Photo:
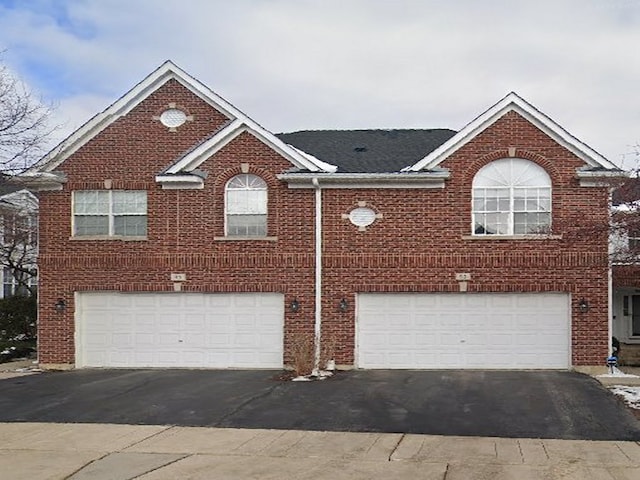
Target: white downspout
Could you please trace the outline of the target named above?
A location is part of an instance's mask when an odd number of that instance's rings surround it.
[[[613,304],[613,288],[612,263],[613,262],[609,261],[608,272],[608,357],[612,356],[613,352],[612,348],[613,328],[613,310],[612,312]]]
[[[315,189],[315,311],[314,334],[314,343],[315,349],[313,374],[318,375],[320,368],[321,346],[322,308],[321,304],[322,298],[322,197],[320,185],[317,178],[313,177],[312,182]]]
[[[608,341],[608,357],[611,357],[613,353],[612,345],[613,331],[613,276],[612,271],[613,261],[611,249],[611,241],[613,221],[614,221],[612,212],[613,210],[613,188],[609,188],[608,205],[608,228],[607,232],[608,260]]]

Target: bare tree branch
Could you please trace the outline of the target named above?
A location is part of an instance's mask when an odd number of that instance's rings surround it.
[[[37,202],[25,191],[21,196],[14,201],[0,201],[0,231],[2,235],[0,243],[0,268],[5,269],[5,274],[9,274],[13,277],[14,293],[27,293],[33,296],[36,292],[35,279],[37,275],[36,265],[38,249],[37,240],[38,236],[37,227]]]
[[[21,173],[36,162],[45,152],[48,141],[55,128],[48,126],[53,107],[44,103],[33,95],[22,81],[12,75],[5,65],[0,64],[0,173],[11,175]]]

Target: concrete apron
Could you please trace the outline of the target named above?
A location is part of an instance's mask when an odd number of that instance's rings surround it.
[[[144,426],[91,424],[0,423],[0,472],[10,473],[10,479],[90,479],[95,480],[118,479],[264,479],[391,479],[467,480],[480,479],[553,479],[628,480],[640,478],[640,445],[635,442],[615,442],[432,436],[424,435],[207,428],[199,427]]]

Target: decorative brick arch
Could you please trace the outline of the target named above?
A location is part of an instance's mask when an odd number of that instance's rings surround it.
[[[237,175],[246,174],[252,174],[261,178],[267,185],[267,233],[270,237],[278,235],[278,202],[274,201],[274,197],[280,184],[276,177],[269,170],[259,167],[255,167],[250,164],[248,169],[243,169],[241,165],[235,166],[224,170],[221,174],[217,176],[213,183],[213,190],[216,196],[219,200],[216,204],[216,218],[220,219],[221,223],[217,228],[222,232],[220,236],[224,236],[225,212],[225,203],[226,185],[228,181]]]
[[[269,189],[276,188],[279,184],[279,182],[275,176],[269,171],[263,168],[253,166],[249,164],[249,169],[244,172],[240,165],[226,169],[214,180],[214,188],[217,192],[220,188],[224,193],[224,189],[228,181],[236,175],[245,174],[253,174],[263,179]]]
[[[484,155],[469,163],[467,168],[464,173],[464,180],[470,185],[478,171],[483,167],[494,161],[509,158],[518,158],[531,161],[542,167],[548,174],[552,181],[552,185],[556,185],[560,180],[560,173],[554,164],[545,157],[536,153],[524,149],[516,148],[514,150],[506,149],[496,150]]]

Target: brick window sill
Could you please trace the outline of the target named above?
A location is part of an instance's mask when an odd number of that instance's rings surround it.
[[[463,235],[461,238],[464,240],[482,240],[486,241],[495,240],[559,240],[563,238],[562,235]]]
[[[146,241],[149,239],[145,236],[110,236],[99,235],[95,236],[75,236],[69,237],[69,240],[74,241],[126,241],[124,242],[133,241]]]

